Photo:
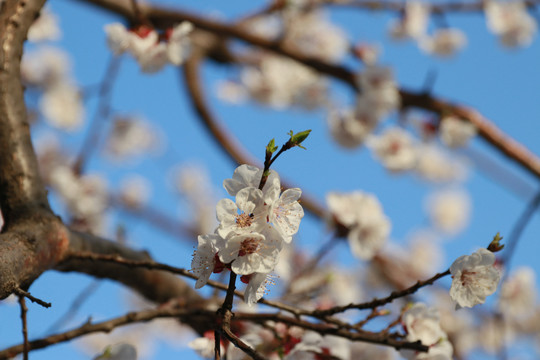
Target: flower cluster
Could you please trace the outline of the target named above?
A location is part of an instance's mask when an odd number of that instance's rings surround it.
[[[189,54],[191,41],[188,36],[193,29],[193,25],[188,22],[183,22],[173,28],[168,29],[164,34],[160,34],[152,27],[145,25],[141,25],[128,29],[121,23],[115,23],[105,26],[105,31],[107,35],[107,42],[112,52],[116,55],[120,55],[126,52],[130,53],[138,62],[143,72],[151,73],[159,71],[168,63],[172,64],[176,66],[181,65]]]
[[[494,266],[495,262],[495,256],[491,251],[481,248],[470,256],[466,255],[460,257],[451,265],[450,270],[453,279],[450,291],[450,295],[453,300],[457,302],[457,307],[472,307],[475,305],[484,303],[487,296],[492,294],[496,291],[500,278],[500,271]]]
[[[502,44],[509,47],[525,46],[530,44],[537,29],[537,24],[533,17],[528,14],[526,6],[524,2],[520,1],[505,2],[493,0],[485,1],[484,9],[486,17],[487,25],[490,30],[498,36]]]
[[[232,178],[224,180],[224,187],[230,195],[235,197],[235,201],[226,198],[219,201],[216,207],[216,213],[219,224],[214,233],[198,237],[198,247],[194,254],[191,267],[193,272],[198,278],[196,288],[203,287],[213,272],[220,272],[227,267],[240,276],[243,282],[247,283],[245,302],[252,304],[262,297],[267,280],[267,274],[273,270],[277,263],[284,243],[290,243],[294,234],[298,231],[300,221],[304,214],[303,210],[298,201],[301,195],[301,190],[297,188],[289,189],[281,193],[280,179],[276,171],[271,171],[263,188],[258,188],[264,171],[253,166],[242,165],[235,170]]]

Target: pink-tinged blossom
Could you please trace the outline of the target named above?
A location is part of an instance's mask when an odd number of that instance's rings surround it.
[[[487,25],[490,30],[498,36],[502,44],[509,47],[525,46],[530,45],[537,30],[537,24],[533,17],[528,14],[525,3],[521,1],[515,1],[505,2],[494,0],[490,0],[485,2],[484,8],[486,17]]]
[[[442,142],[449,147],[454,148],[462,147],[466,146],[469,142],[471,138],[475,136],[477,132],[476,128],[473,124],[452,116],[447,116],[442,119],[439,127],[439,131],[440,137]]]
[[[191,266],[191,270],[196,277],[197,275],[197,280],[195,286],[196,289],[200,288],[206,284],[210,276],[214,272],[220,272],[223,268],[223,264],[221,264],[217,255],[218,251],[224,247],[225,240],[216,234],[209,234],[202,236],[198,236],[198,249],[194,252]]]
[[[398,172],[412,169],[416,165],[418,156],[416,144],[412,137],[407,131],[397,127],[387,128],[381,135],[370,137],[367,142],[368,147],[373,151],[375,157],[381,162],[384,167],[393,172]]]
[[[442,57],[450,57],[454,55],[464,47],[466,46],[467,40],[465,33],[458,29],[445,28],[436,30],[433,35],[422,38],[419,42],[420,48],[429,54],[436,55]]]
[[[401,355],[408,359],[439,360],[452,360],[453,349],[447,338],[446,334],[441,328],[439,314],[436,308],[428,308],[424,303],[416,303],[411,308],[404,312],[401,318],[402,324],[406,334],[406,340],[410,342],[420,341],[424,345],[429,347],[429,352],[419,352],[411,350],[400,350]]]
[[[283,243],[281,238],[272,227],[266,226],[261,232],[237,233],[231,232],[227,238],[224,246],[218,253],[220,261],[226,264],[231,263],[231,270],[240,275],[249,275],[255,273],[267,273],[272,271],[279,260],[279,256]]]
[[[500,272],[495,266],[495,255],[486,249],[481,248],[471,255],[465,255],[460,257],[451,265],[450,270],[453,279],[450,291],[451,298],[456,302],[458,307],[472,307],[475,305],[484,303],[487,296],[492,294],[496,291],[500,278]]]
[[[367,260],[371,259],[382,247],[386,241],[391,229],[390,222],[384,213],[381,205],[375,196],[357,191],[349,194],[329,193],[326,198],[329,210],[335,222],[348,229],[347,238],[352,252],[354,256],[360,259]]]
[[[401,17],[401,18],[391,24],[390,31],[390,35],[394,40],[417,39],[425,34],[429,18],[429,9],[428,5],[420,1],[407,1],[405,5],[404,12]]]
[[[188,343],[188,346],[196,352],[202,357],[206,359],[213,359],[215,354],[215,342],[214,331],[206,331],[203,337],[199,337]],[[223,354],[225,353],[225,349],[222,343],[220,343],[220,353]]]

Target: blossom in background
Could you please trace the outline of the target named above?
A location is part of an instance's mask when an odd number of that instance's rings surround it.
[[[408,359],[426,359],[439,360],[452,359],[453,350],[452,346],[448,340],[446,334],[441,328],[439,314],[437,309],[428,307],[422,303],[416,303],[409,309],[404,312],[401,318],[402,325],[406,334],[406,340],[410,342],[420,341],[424,345],[429,346],[429,352],[418,352],[411,350],[401,350],[400,354]]]
[[[484,2],[484,9],[488,28],[499,37],[502,44],[509,47],[528,46],[532,41],[533,37],[537,30],[537,25],[535,19],[527,13],[527,8],[524,2],[520,1],[514,1],[504,2],[496,0],[489,0]]]
[[[310,109],[319,107],[325,103],[327,94],[327,86],[325,81],[318,73],[303,65],[287,58],[264,54],[261,58],[256,66],[245,67],[242,71],[241,76],[241,82],[246,89],[250,96],[260,102],[275,108],[284,108],[290,106],[296,105]]]
[[[459,29],[446,28],[437,30],[430,36],[426,36],[419,40],[419,45],[421,49],[430,54],[431,54],[443,57],[450,57],[465,47],[467,40],[465,33]]]
[[[401,18],[391,24],[389,32],[392,39],[396,40],[415,39],[422,37],[425,33],[427,28],[429,17],[429,9],[428,5],[420,1],[407,1],[405,5],[404,12],[401,17]]]
[[[452,283],[450,291],[451,298],[456,302],[458,307],[472,307],[475,305],[484,303],[487,296],[492,294],[496,291],[500,278],[500,271],[494,266],[495,262],[495,255],[486,249],[481,248],[471,255],[464,255],[455,260],[450,269],[452,276]]]
[[[427,205],[428,214],[431,221],[435,228],[448,235],[455,235],[464,230],[468,223],[471,211],[471,201],[469,196],[466,192],[458,190],[441,190],[432,195],[428,198]]]
[[[377,117],[382,117],[396,110],[400,105],[400,95],[394,77],[392,69],[389,67],[378,66],[367,66],[365,70],[358,75],[358,81],[361,91],[357,102],[357,106],[362,107],[367,106],[370,112]],[[365,113],[366,109],[360,113]]]
[[[143,72],[153,73],[159,71],[168,63],[178,66],[182,64],[190,52],[191,42],[189,36],[193,29],[193,25],[188,22],[183,22],[167,30],[162,36],[154,28],[144,25],[140,25],[130,29],[125,28],[124,24],[116,23],[109,24],[105,26],[105,31],[107,35],[107,43],[113,54],[120,55],[127,52],[131,54],[139,64]]]
[[[70,79],[71,67],[72,67],[71,60],[68,53],[59,48],[50,46],[39,46],[36,50],[24,52],[21,63],[21,75],[23,80],[27,85],[39,87],[44,89],[51,88],[57,84],[65,82]]]
[[[127,343],[117,343],[119,344],[110,345],[106,347],[103,353],[92,359],[97,360],[137,360],[137,352],[136,348],[132,345]]]
[[[452,116],[447,116],[442,119],[439,127],[439,131],[440,137],[442,142],[449,147],[454,148],[462,147],[466,146],[469,142],[471,138],[475,136],[477,132],[476,128],[473,124]]]
[[[375,196],[357,191],[349,194],[331,193],[327,194],[326,199],[327,205],[334,222],[348,229],[347,238],[352,252],[355,257],[364,260],[369,260],[380,250],[386,241],[391,229],[390,222],[384,213],[380,204]]]
[[[416,173],[422,177],[425,180],[436,183],[446,183],[450,182],[461,181],[465,179],[467,174],[467,170],[466,165],[462,159],[453,156],[440,146],[433,143],[419,145],[417,153],[417,163],[414,169]]]
[[[528,267],[522,267],[515,270],[513,274],[502,283],[500,293],[498,307],[500,312],[505,315],[512,317],[523,317],[527,316],[533,312],[536,304],[537,292],[534,269]]]
[[[299,50],[306,55],[325,61],[332,62],[338,62],[344,57],[349,49],[349,44],[345,32],[339,27],[329,22],[321,12],[317,11],[310,11],[306,12],[300,12],[289,18],[285,16],[286,21],[283,42],[291,47]]]
[[[47,89],[42,96],[39,103],[39,107],[49,124],[57,128],[68,131],[74,131],[79,129],[83,123],[84,117],[84,107],[77,87],[67,82],[63,82]]]
[[[382,134],[370,137],[367,142],[367,146],[373,151],[375,157],[381,162],[384,167],[393,172],[398,172],[412,169],[416,165],[418,156],[417,147],[411,135],[406,130],[396,127],[392,127],[385,130]]]
[[[119,198],[122,203],[126,206],[130,208],[139,208],[143,206],[148,201],[150,194],[151,188],[151,184],[146,178],[139,175],[132,175],[122,180],[119,191],[120,195]]]
[[[33,22],[28,31],[27,39],[32,42],[37,42],[50,40],[55,41],[60,39],[62,34],[58,24],[58,19],[56,15],[52,13],[48,7],[44,7],[41,11],[38,18]]]
[[[162,145],[163,139],[160,138],[160,134],[146,121],[141,118],[133,116],[119,116],[114,119],[113,124],[106,141],[105,150],[106,154],[110,156],[113,160],[120,162],[125,160],[130,157],[138,156],[158,149]]]

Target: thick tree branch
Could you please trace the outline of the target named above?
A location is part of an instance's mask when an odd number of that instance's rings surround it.
[[[20,64],[23,48],[23,44],[30,26],[46,0],[12,0],[4,2],[0,14],[0,142],[2,146],[0,153],[0,205],[5,222],[4,231],[9,229],[14,222],[39,209],[50,211],[46,191],[40,176],[36,158],[31,141],[21,81]]]

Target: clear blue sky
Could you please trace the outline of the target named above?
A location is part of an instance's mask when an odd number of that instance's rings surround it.
[[[472,106],[536,154],[540,154],[539,130],[540,46],[537,38],[530,47],[511,51],[503,48],[487,30],[482,16],[474,14],[448,16],[446,21],[468,33],[468,46],[453,60],[440,60],[423,54],[413,43],[397,44],[389,42],[386,33],[391,14],[338,9],[331,13],[331,19],[345,27],[350,40],[381,43],[384,47],[381,63],[394,67],[399,84],[409,89],[420,89],[428,72],[433,69],[438,73],[433,93],[452,101]],[[219,101],[214,91],[217,81],[232,73],[226,68],[207,63],[204,72],[204,85],[208,90],[213,110],[252,154],[262,159],[265,144],[274,137],[277,143],[285,142],[288,130],[313,129],[306,143],[307,151],[297,150],[288,153],[276,163],[275,168],[280,174],[320,200],[331,190],[349,191],[357,189],[377,194],[392,223],[392,242],[405,243],[406,235],[426,224],[424,199],[435,188],[411,175],[390,176],[371,156],[365,148],[352,151],[341,150],[328,135],[324,112],[277,111],[252,103],[242,106],[232,106]],[[134,61],[125,58],[113,95],[113,108],[124,113],[140,113],[162,128],[167,137],[167,151],[162,159],[146,157],[133,167],[123,167],[109,162],[98,152],[91,160],[89,170],[106,174],[112,188],[117,187],[120,179],[127,173],[139,172],[154,183],[151,203],[180,218],[189,215],[176,197],[172,196],[164,175],[171,166],[185,162],[200,162],[206,167],[220,196],[226,195],[221,186],[223,179],[230,177],[234,167],[216,146],[198,122],[179,83],[179,73],[170,66],[153,76],[141,74]],[[473,200],[473,210],[469,227],[455,238],[444,243],[445,257],[439,268],[444,271],[454,259],[487,244],[497,231],[506,236],[536,188],[536,180],[502,157],[479,138],[472,143],[472,152],[484,154],[501,166],[503,171],[517,176],[527,187],[520,186],[518,193],[498,184],[473,166],[466,186]],[[58,43],[72,55],[77,82],[83,86],[93,85],[101,78],[111,54],[106,47],[103,26],[118,19],[76,1],[53,0],[48,4],[59,17],[64,37]],[[35,282],[31,289],[33,294],[53,303],[51,310],[30,304],[29,329],[31,337],[37,337],[62,314],[75,296],[93,280],[83,275],[48,272]],[[129,241],[138,247],[149,249],[156,260],[177,266],[189,268],[193,246],[180,243],[168,235],[125,216],[113,216],[115,220],[126,225]],[[107,280],[82,308],[70,326],[77,326],[90,316],[96,321],[125,313],[125,291]],[[181,2],[184,9],[191,9],[195,12],[230,19],[266,4],[262,1],[185,0]],[[513,261],[513,266],[526,265],[538,269],[540,221],[535,215],[524,233]],[[0,348],[21,341],[18,306],[0,304]],[[31,359],[84,359],[88,357],[68,343],[32,353]],[[323,240],[324,225],[306,216],[297,240],[301,247],[317,248],[312,243]],[[190,350],[179,350],[161,342],[152,358],[187,358],[194,353]],[[342,244],[329,255],[329,259],[353,263]],[[62,137],[73,150],[77,150],[80,134]],[[95,100],[87,102],[87,124],[95,110]],[[336,90],[348,101],[342,86],[337,85]],[[35,131],[36,135],[45,128],[40,125]],[[395,123],[395,117],[388,120]]]

